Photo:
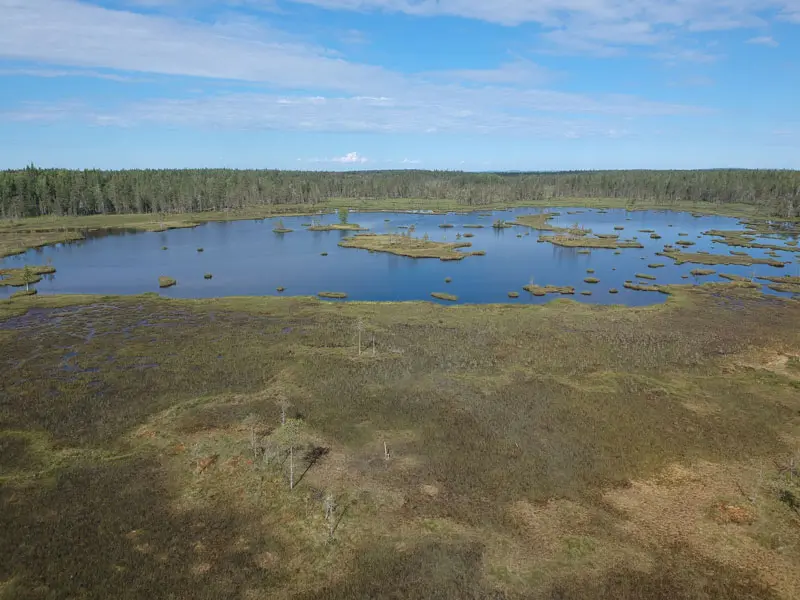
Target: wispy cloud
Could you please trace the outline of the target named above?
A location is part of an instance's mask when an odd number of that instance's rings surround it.
[[[761,36],[757,37],[751,38],[745,42],[749,44],[762,45],[773,47],[777,47],[779,44],[773,37],[769,36]]]

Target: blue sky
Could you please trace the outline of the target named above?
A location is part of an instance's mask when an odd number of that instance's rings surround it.
[[[198,0],[0,0],[0,169],[30,164],[76,168],[234,167],[238,168],[536,170],[621,168],[800,167],[800,0]]]

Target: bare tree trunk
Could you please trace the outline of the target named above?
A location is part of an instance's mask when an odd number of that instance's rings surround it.
[[[290,490],[293,489],[294,481],[294,476],[293,453],[293,446],[290,446]]]

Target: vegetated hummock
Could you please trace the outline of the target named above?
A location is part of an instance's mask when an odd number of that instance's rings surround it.
[[[747,282],[752,280],[750,278],[734,274],[718,273],[719,277],[725,279],[732,281]]]
[[[22,298],[28,296],[32,296],[37,295],[38,291],[32,288],[32,289],[17,290],[10,295],[10,298],[14,299],[15,298]]]
[[[651,280],[656,280],[656,277],[653,275],[641,273],[637,273],[636,275],[635,273],[635,277],[642,279]]]
[[[389,253],[412,258],[437,258],[441,260],[460,260],[470,255],[471,253],[458,252],[457,249],[471,247],[471,242],[457,242],[453,243],[439,242],[395,234],[360,234],[343,240],[338,245],[347,248],[355,248]]]
[[[639,283],[640,282],[625,281],[622,286],[628,289],[637,291],[660,292],[666,294],[670,292],[662,286]]]
[[[541,286],[533,284],[523,286],[524,290],[529,292],[535,296],[542,296],[549,294],[574,295],[575,291],[574,287],[568,286],[559,286],[549,285]]]
[[[0,268],[0,287],[6,286],[19,287],[31,284],[37,283],[42,280],[42,275],[51,274],[55,273],[56,269],[50,265],[42,266],[27,266],[29,276],[26,282],[25,267]]]
[[[651,263],[647,265],[649,269],[650,268],[654,269],[661,268],[662,268],[666,265],[663,263]]]
[[[720,239],[711,240],[716,243],[720,243],[735,247],[743,247],[759,249],[766,249],[774,251],[800,252],[800,248],[796,248],[796,243],[792,244],[788,241],[786,245],[768,244],[756,242],[754,233],[750,230],[710,230],[703,233]],[[781,230],[776,228],[767,226],[766,231],[760,230],[761,233],[778,232]]]
[[[597,278],[593,277],[586,277],[585,279],[584,277],[584,282],[587,283],[592,284],[596,284],[600,282],[601,281]]]
[[[317,296],[321,298],[338,299],[342,299],[347,298],[347,294],[342,292],[322,291],[324,292],[318,292]]]
[[[436,292],[429,294],[434,298],[441,300],[454,302],[458,300],[458,296],[446,293]]]
[[[167,276],[161,276],[158,278],[159,288],[167,288],[173,286],[177,283],[175,279]]]
[[[678,240],[674,243],[681,246],[686,246],[686,247],[695,245],[695,242],[690,240]]]
[[[203,278],[209,280],[213,278],[213,274],[211,273],[205,273]]]
[[[559,246],[585,248],[613,249],[628,248],[643,248],[643,245],[634,240],[620,240],[616,238],[563,235],[549,236],[545,235],[541,235],[539,239],[546,241]]]
[[[512,291],[508,292],[508,297],[511,298],[517,298],[519,297],[519,293],[515,291]]]
[[[764,264],[779,268],[784,266],[784,263],[773,259],[756,258],[751,256],[711,254],[703,252],[691,253],[684,252],[677,250],[667,250],[656,254],[673,259],[677,265],[688,263],[711,265],[723,264],[726,265],[742,265],[749,266],[755,264]]]
[[[694,276],[707,276],[712,275],[716,273],[716,271],[711,269],[701,269],[697,268],[699,269],[694,269],[690,271],[690,274]]]
[[[349,223],[334,223],[332,224],[318,224],[316,225],[312,224],[306,228],[309,231],[366,231],[369,229],[364,228],[357,224]]]
[[[484,228],[484,225],[480,224],[463,224],[462,227],[464,228],[473,229],[477,229]]]
[[[300,298],[231,298],[191,301],[138,297],[43,297],[0,302],[3,412],[0,422],[0,545],[4,584],[14,598],[55,597],[197,597],[231,597],[316,599],[383,598],[543,598],[653,600],[680,598],[793,599],[800,588],[800,535],[793,503],[800,493],[795,456],[799,303],[788,299],[766,301],[759,291],[730,283],[674,288],[664,305],[642,309],[564,304],[444,308],[434,303],[328,303]],[[289,462],[294,465],[294,488],[289,490]]]

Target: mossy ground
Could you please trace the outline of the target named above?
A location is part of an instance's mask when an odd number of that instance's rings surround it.
[[[800,592],[800,518],[786,500],[800,493],[798,482],[784,470],[799,450],[800,302],[771,298],[735,283],[676,288],[663,305],[637,309],[581,305],[562,299],[543,306],[438,306],[433,303],[327,303],[298,298],[234,298],[188,301],[141,297],[42,297],[0,302],[0,391],[4,399],[0,423],[0,593],[9,597],[178,598],[541,598],[651,600],[682,598],[795,599]],[[284,399],[307,426],[294,491],[286,483],[287,463],[254,460],[250,436],[272,440]],[[339,505],[334,539],[329,542],[322,501],[329,490]]]

